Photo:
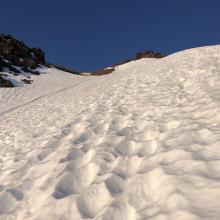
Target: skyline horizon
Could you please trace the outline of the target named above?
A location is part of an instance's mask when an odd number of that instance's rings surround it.
[[[100,0],[95,0],[91,2],[75,0],[74,2],[66,0],[49,0],[45,2],[41,0],[31,3],[27,0],[12,3],[2,2],[2,12],[0,16],[1,33],[13,35],[16,39],[24,41],[30,47],[37,47],[42,49],[45,53],[47,61],[80,71],[91,71],[107,67],[122,60],[132,58],[136,53],[151,50],[169,55],[187,49],[220,44],[220,32],[218,28],[220,24],[220,15],[218,11],[220,4],[217,0],[212,0],[208,2],[196,0],[192,2],[189,0],[177,3],[173,0],[166,2],[159,0],[156,2],[140,0],[139,2],[134,4],[132,0],[127,0],[104,2]]]
[[[187,50],[203,47],[215,46],[220,45],[220,43],[218,44],[210,44],[197,46],[188,48],[184,48],[181,50],[176,51],[169,53],[163,53],[163,51],[157,51],[150,48],[149,49],[145,49],[141,51],[137,51],[133,56],[127,57],[124,58],[124,59],[116,61],[116,63],[109,64],[109,66],[103,66],[103,67],[98,69],[88,70],[88,72],[91,72],[97,70],[105,68],[111,67],[117,63],[122,62],[128,59],[133,59],[137,53],[141,53],[147,51],[153,51],[155,53],[160,53],[164,55],[165,55],[165,57],[181,52]],[[72,68],[73,67],[66,66],[61,63],[57,64],[57,63],[50,62],[47,57],[47,51],[45,51],[40,47],[36,47],[38,48],[42,50],[43,50],[45,57],[46,61],[50,64],[58,65],[59,66],[69,68],[73,70],[75,70],[79,72],[87,72],[87,71],[80,70]],[[19,39],[15,36],[9,33],[0,33],[0,35],[10,35],[17,40],[20,41],[24,42],[24,44],[30,48],[34,48],[36,46],[32,45],[33,46],[28,45],[21,39]]]

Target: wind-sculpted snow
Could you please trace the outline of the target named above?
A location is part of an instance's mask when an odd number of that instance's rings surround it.
[[[212,46],[184,51],[159,60],[145,59],[133,62],[117,67],[114,73],[100,77],[86,77],[74,76],[75,81],[79,79],[77,87],[75,82],[69,83],[67,88],[58,92],[54,92],[48,83],[47,95],[6,112],[0,118],[0,219],[71,220],[211,220],[220,220],[220,214],[220,109],[220,46]],[[11,100],[17,101],[12,95]]]

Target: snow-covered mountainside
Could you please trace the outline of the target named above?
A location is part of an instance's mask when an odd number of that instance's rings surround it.
[[[79,72],[74,71],[74,70],[57,65],[51,64],[46,61],[44,53],[41,49],[37,48],[31,48],[27,46],[24,42],[16,39],[11,35],[0,34],[0,88],[4,87],[5,88],[10,88],[22,86],[25,84],[32,84],[35,78],[47,69],[52,67],[60,70],[74,74],[79,74]],[[157,53],[156,55],[162,55]]]
[[[34,80],[33,84],[15,88],[0,88],[0,220],[16,220],[137,220],[220,220],[220,98],[220,45],[187,50],[161,59],[143,59],[118,66],[112,74],[101,76],[82,76],[72,75],[52,68],[48,69]]]

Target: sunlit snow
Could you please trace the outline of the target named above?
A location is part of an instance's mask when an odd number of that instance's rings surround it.
[[[46,69],[44,74],[35,77],[33,84],[15,88],[0,89],[0,220],[7,220],[125,220],[220,220],[220,46],[212,46],[183,51],[162,59],[140,59],[117,67],[114,73],[104,76],[77,76],[54,69]]]

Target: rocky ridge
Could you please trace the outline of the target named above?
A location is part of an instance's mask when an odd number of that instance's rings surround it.
[[[46,67],[48,68],[52,67],[68,72],[75,74],[78,74],[78,72],[73,70],[62,67],[57,65],[51,64],[46,61],[44,52],[40,49],[35,47],[33,48],[28,47],[23,41],[17,40],[11,35],[0,34],[0,87],[14,87],[23,83],[27,84],[31,84],[34,80],[31,80],[32,75],[41,75],[41,69]]]
[[[31,79],[32,75],[41,75],[41,68],[48,68],[53,67],[60,70],[74,74],[80,74],[80,72],[67,68],[49,63],[46,61],[44,52],[40,49],[35,47],[33,48],[28,47],[23,41],[17,40],[11,35],[0,34],[0,87],[14,87],[23,83],[30,84],[34,81]],[[125,63],[144,58],[162,58],[166,56],[162,54],[157,52],[156,53],[150,50],[139,53],[138,52],[134,58],[128,59],[113,65],[111,67],[103,69],[90,72],[91,73],[87,75],[92,75],[97,76],[109,74],[115,71],[115,67]]]
[[[9,35],[1,34],[0,37],[0,87],[14,87],[15,85],[11,79],[11,77],[16,78],[17,76],[17,82],[19,83],[21,82],[30,84],[32,81],[31,79],[30,81],[31,75],[40,75],[40,71],[38,71],[38,67],[49,67],[49,64],[46,62],[44,53],[41,49],[37,48],[30,48],[22,41],[16,40],[13,36]]]

